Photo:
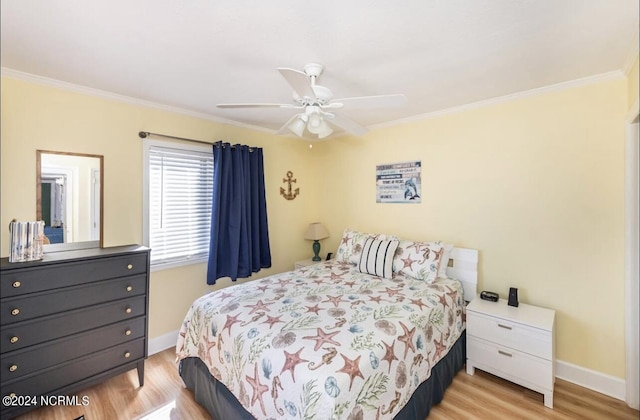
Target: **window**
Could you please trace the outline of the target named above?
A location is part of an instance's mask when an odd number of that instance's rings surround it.
[[[155,268],[165,268],[196,262],[205,261],[208,255],[209,247],[213,174],[213,158],[212,149],[207,147],[187,146],[151,140],[144,140],[144,233],[145,244],[151,248],[151,265]]]

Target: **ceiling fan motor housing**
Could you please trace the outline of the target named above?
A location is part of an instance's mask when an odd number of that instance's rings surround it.
[[[308,76],[313,80],[321,75],[324,69],[324,66],[320,64],[314,63],[310,63],[304,66],[304,73]]]

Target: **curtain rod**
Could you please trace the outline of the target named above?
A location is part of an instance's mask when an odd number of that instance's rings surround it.
[[[224,145],[222,141],[213,142],[213,143],[200,140],[186,138],[163,134],[144,131],[140,131],[138,134],[141,139],[143,139],[151,135],[179,140],[192,142],[209,145],[209,146],[218,145],[222,145],[224,148]],[[254,149],[254,147],[249,147],[249,151],[252,152]],[[235,144],[230,147],[235,148]]]
[[[156,133],[143,131],[140,131],[138,134],[140,138],[144,139],[150,135],[158,136],[167,138],[171,138],[173,139],[186,141],[204,144],[211,145],[215,144],[216,142],[213,143],[200,140],[198,140],[168,135]]]

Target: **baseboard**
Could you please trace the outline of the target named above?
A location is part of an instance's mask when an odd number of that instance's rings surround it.
[[[620,400],[625,401],[626,387],[625,380],[562,361],[556,359],[556,377],[558,378]]]
[[[625,401],[626,389],[625,380],[562,361],[556,360],[556,377],[583,387],[623,401]],[[176,344],[179,331],[177,330],[149,340],[148,354],[152,355],[175,346]]]
[[[177,341],[179,331],[178,330],[153,338],[149,340],[148,351],[149,356],[160,352],[167,349],[175,346]]]

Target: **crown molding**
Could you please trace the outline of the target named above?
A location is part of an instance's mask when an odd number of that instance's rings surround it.
[[[538,96],[544,94],[563,91],[569,89],[607,81],[616,80],[625,77],[621,70],[617,70],[609,72],[542,87],[489,99],[427,113],[388,122],[369,126],[370,129],[375,129],[393,126],[401,124],[420,121],[437,118],[462,112],[477,109],[521,99]]]
[[[45,86],[87,95],[109,100],[161,110],[228,125],[275,134],[275,130],[268,129],[261,127],[229,120],[208,114],[187,109],[135,98],[85,86],[36,75],[20,71],[5,67],[0,67],[0,76]]]
[[[71,83],[27,73],[4,67],[0,67],[0,76],[6,77],[83,94],[99,97],[105,99],[171,112],[219,123],[272,134],[276,134],[275,130],[216,117],[208,114],[131,97]],[[534,96],[617,79],[626,76],[622,69],[605,73],[511,94],[436,111],[396,120],[367,126],[368,130],[395,126],[402,124],[437,118],[462,112]]]

